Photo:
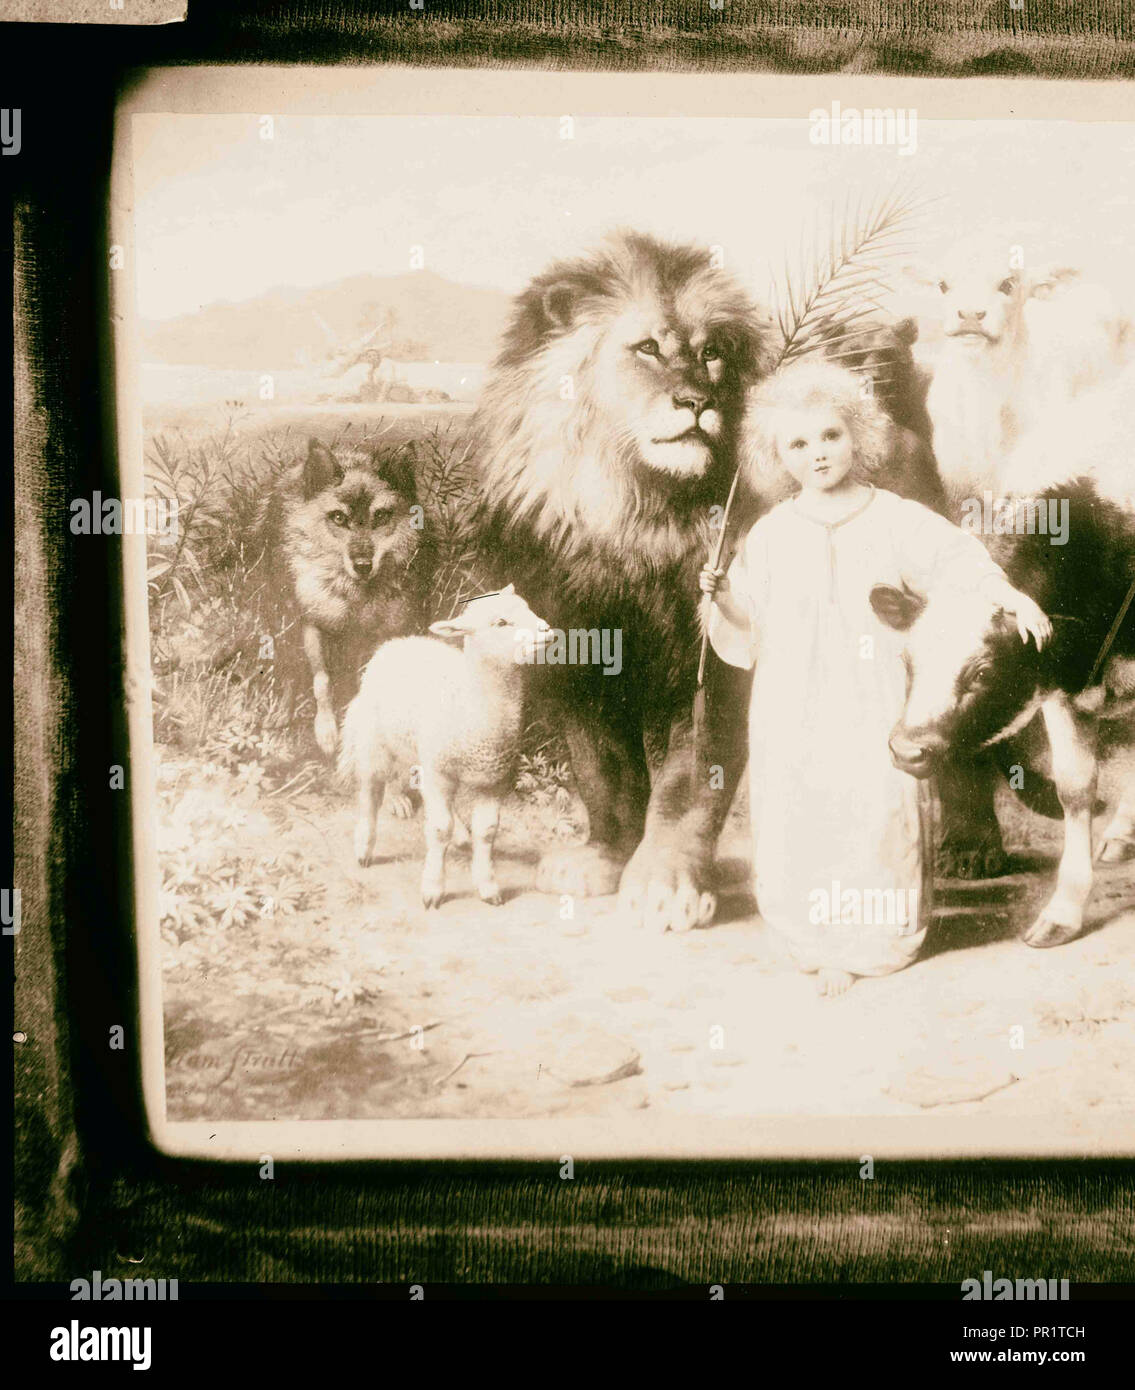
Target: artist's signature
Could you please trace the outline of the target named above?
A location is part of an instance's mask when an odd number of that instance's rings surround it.
[[[170,1062],[176,1062],[190,1070],[213,1073],[227,1067],[223,1074],[214,1078],[217,1085],[223,1084],[229,1080],[237,1069],[246,1072],[276,1072],[297,1069],[302,1063],[302,1054],[294,1049],[287,1048],[280,1052],[264,1052],[243,1046],[237,1048],[231,1055],[225,1054],[194,1052],[170,1055]]]

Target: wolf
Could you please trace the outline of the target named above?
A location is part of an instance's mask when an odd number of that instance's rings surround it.
[[[373,452],[340,445],[333,449],[312,437],[306,456],[283,476],[273,496],[273,544],[294,592],[315,704],[314,735],[320,750],[330,758],[339,743],[338,714],[358,690],[360,672],[381,642],[421,631],[425,612],[425,566],[418,562],[423,542],[423,509],[418,505],[413,465],[406,451]]]

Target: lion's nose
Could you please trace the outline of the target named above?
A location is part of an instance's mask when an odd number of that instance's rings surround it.
[[[709,393],[702,391],[697,391],[691,386],[682,386],[681,391],[674,391],[674,410],[692,410],[698,417],[710,402]]]
[[[709,395],[692,389],[685,388],[672,397],[675,408],[691,410],[695,415],[700,415],[709,402]]]

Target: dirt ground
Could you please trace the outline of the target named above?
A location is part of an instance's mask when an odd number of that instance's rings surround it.
[[[684,935],[651,936],[621,925],[611,898],[565,904],[532,888],[539,845],[578,832],[559,815],[511,800],[505,808],[496,856],[505,905],[489,908],[471,893],[468,850],[451,853],[447,902],[430,914],[419,904],[422,822],[381,817],[377,862],[362,870],[352,860],[350,800],[325,773],[270,791],[254,773],[179,761],[166,749],[159,775],[168,1116],[169,1120],[610,1116],[647,1109],[670,1116],[918,1114],[949,1105],[952,1113],[1075,1115],[1135,1108],[1135,865],[1099,869],[1084,937],[1054,951],[1029,950],[1017,938],[1050,890],[1063,829],[1030,816],[1006,796],[1001,809],[1016,872],[985,884],[941,883],[924,958],[899,975],[858,982],[843,998],[818,998],[813,979],[794,972],[758,915],[746,885],[747,825],[743,803],[734,809],[721,844],[723,899],[715,925]],[[1117,768],[1106,769],[1101,794],[1113,800]]]

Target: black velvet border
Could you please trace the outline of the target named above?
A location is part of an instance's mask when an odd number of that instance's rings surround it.
[[[114,94],[130,67],[167,62],[404,62],[568,67],[1051,75],[1086,79],[1135,73],[1128,6],[1119,3],[969,4],[725,0],[721,12],[699,3],[455,3],[426,0],[423,13],[402,4],[192,3],[189,24],[149,30],[3,26],[11,81],[3,99],[23,110],[23,152],[0,163],[16,227],[16,728],[15,883],[23,889],[23,932],[14,940],[16,1025],[28,1039],[15,1047],[17,1278],[67,1280],[145,1250],[150,1274],[191,1280],[349,1282],[412,1279],[612,1286],[643,1291],[703,1279],[795,1285],[853,1280],[954,1283],[1011,1256],[1016,1270],[1057,1268],[1072,1280],[1131,1280],[1132,1165],[1111,1163],[893,1164],[884,1182],[864,1185],[851,1165],[596,1165],[574,1185],[529,1165],[302,1168],[267,1186],[242,1169],[173,1162],[150,1153],[141,1136],[130,912],[129,817],[124,799],[108,791],[107,765],[126,760],[118,650],[121,610],[116,551],[68,534],[66,501],[115,484],[103,221]],[[126,1025],[127,1052],[107,1050],[110,1024]],[[468,1234],[490,1223],[492,1238]]]

